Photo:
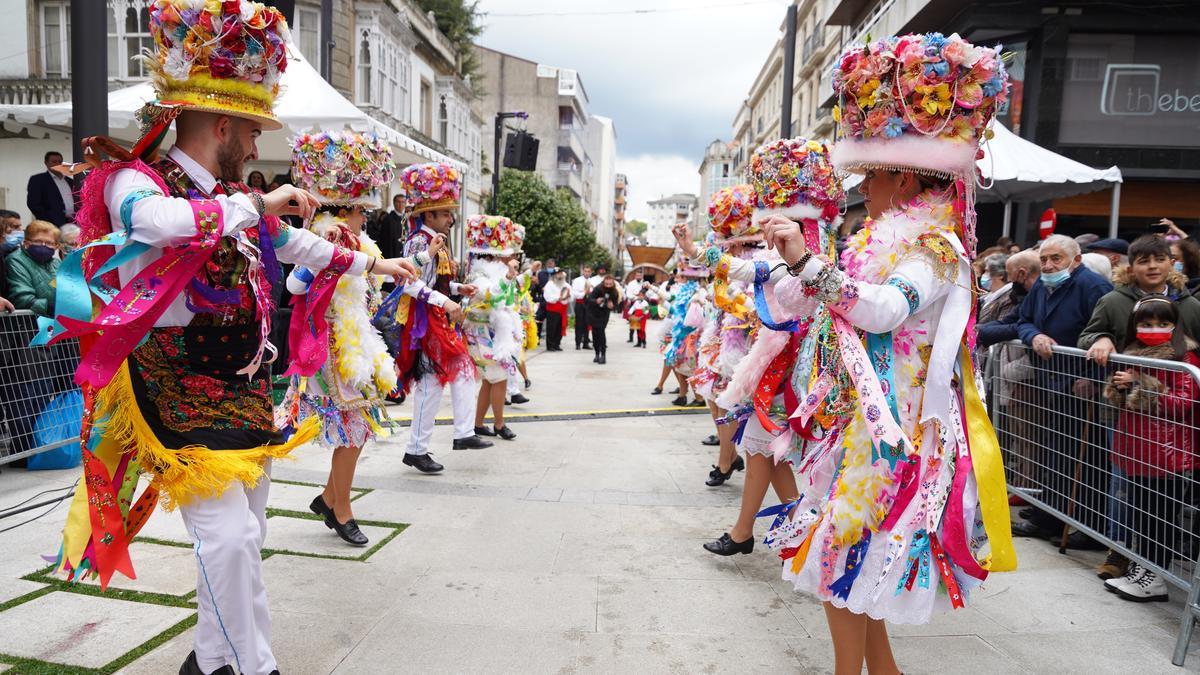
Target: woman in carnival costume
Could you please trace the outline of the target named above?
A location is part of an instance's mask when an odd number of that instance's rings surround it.
[[[871,221],[850,239],[840,269],[806,242],[801,229],[789,220],[771,217],[765,225],[768,243],[779,250],[794,277],[778,283],[776,294],[780,306],[819,334],[817,359],[799,359],[792,379],[799,402],[791,421],[801,423],[800,500],[782,509],[767,540],[781,551],[784,578],[824,602],[839,673],[860,673],[864,659],[872,672],[897,672],[884,622],[926,623],[935,609],[961,607],[990,571],[1015,569],[1003,468],[971,358],[976,291],[969,264],[975,247],[974,179],[977,154],[998,105],[1007,98],[1007,77],[998,50],[971,45],[957,36],[930,34],[889,38],[850,48],[841,55],[834,73],[841,136],[830,157],[837,169],[864,174],[861,188]]]
[[[509,278],[517,283],[517,310],[522,323],[523,341],[517,368],[520,378],[510,376],[507,387],[507,402],[522,404],[530,401],[521,393],[523,385],[525,390],[531,386],[526,365],[526,354],[536,349],[538,342],[536,318],[536,303],[533,299],[532,292],[534,277],[530,270],[520,271],[520,254],[506,258],[510,271]],[[526,232],[524,226],[514,223],[514,246],[518,251],[522,250]]]
[[[205,3],[159,0],[148,8],[154,51],[146,61],[158,98],[142,110],[145,133],[130,153],[106,138],[86,139],[85,154],[94,167],[83,186],[79,213],[82,246],[61,264],[57,284],[57,319],[43,321],[37,343],[78,336],[83,356],[75,376],[85,394],[83,433],[84,480],[67,516],[57,568],[77,579],[96,574],[105,589],[115,571],[134,577],[128,546],[161,499],[167,508],[179,508],[193,544],[197,568],[197,617],[193,650],[179,671],[186,675],[239,672],[257,675],[279,672],[270,645],[270,619],[261,567],[271,460],[316,437],[318,421],[302,424],[287,441],[275,428],[269,364],[276,350],[269,344],[272,284],[282,282],[279,260],[319,270],[307,304],[296,311],[304,319],[320,315],[341,274],[413,275],[411,263],[376,258],[338,246],[304,230],[283,225],[280,216],[312,217],[318,201],[308,192],[288,185],[260,195],[241,183],[245,163],[256,155],[255,141],[263,129],[280,129],[272,109],[287,62],[287,23],[275,9],[244,0]],[[302,334],[290,352],[308,367],[324,358],[325,332]],[[177,141],[165,158],[147,164],[174,121]],[[135,498],[139,475],[149,475],[149,486]]]
[[[758,327],[744,356],[739,360],[725,389],[717,396],[716,405],[729,412],[724,422],[737,426],[732,438],[745,457],[746,475],[738,518],[731,530],[703,547],[709,551],[722,556],[751,553],[754,545],[754,522],[770,485],[783,504],[793,501],[798,494],[792,467],[775,452],[776,439],[788,433],[787,407],[792,401],[788,375],[802,348],[799,322],[775,322],[780,312],[774,301],[774,284],[787,276],[786,267],[775,252],[763,248],[746,257],[736,257],[714,246],[701,253],[688,245],[689,253],[713,268],[719,281],[742,284],[750,298],[740,302],[752,305]],[[754,207],[749,219],[756,230],[767,217],[778,216],[803,223],[805,233],[814,248],[833,254],[834,234],[841,219],[839,209],[844,196],[823,144],[801,138],[778,140],[762,146],[751,155],[748,165]],[[741,345],[740,336],[732,335],[733,345]]]
[[[660,348],[664,359],[664,370],[673,373],[679,383],[679,394],[671,403],[677,406],[689,405],[688,395],[690,387],[688,380],[697,364],[699,329],[703,323],[706,292],[700,282],[708,276],[708,269],[700,266],[687,266],[680,264],[679,276],[684,280],[672,288],[669,298],[669,322],[664,325]],[[656,390],[661,391],[661,381]],[[661,379],[665,381],[665,372]]]
[[[361,547],[370,542],[353,517],[350,497],[356,463],[367,440],[386,437],[384,400],[397,386],[396,364],[371,320],[380,303],[382,277],[368,272],[358,275],[343,275],[338,281],[323,320],[329,324],[328,357],[321,369],[310,376],[295,375],[277,416],[281,428],[295,429],[312,416],[321,421],[320,445],[332,451],[330,474],[323,493],[314,498],[309,508],[346,542]],[[380,207],[378,188],[391,182],[394,173],[390,146],[381,138],[348,132],[324,132],[299,136],[293,143],[293,176],[298,186],[315,194],[322,207],[308,229],[341,247],[376,257],[381,255],[377,244],[363,231],[366,209]],[[306,295],[315,277],[309,268],[298,265],[289,276],[286,287],[296,298]],[[296,326],[296,330],[309,330],[309,326]]]
[[[480,436],[497,436],[505,440],[514,440],[517,434],[504,424],[504,407],[508,381],[518,375],[518,366],[525,341],[523,323],[518,311],[518,279],[510,277],[509,259],[520,251],[517,245],[516,224],[506,217],[476,215],[467,219],[466,239],[471,257],[469,279],[474,292],[467,302],[464,328],[471,356],[479,369],[482,379],[476,407],[474,432]],[[484,426],[484,419],[490,406],[493,416],[493,429]]]
[[[743,184],[720,190],[711,197],[708,207],[709,221],[712,229],[708,241],[713,260],[712,302],[699,341],[699,366],[690,379],[697,395],[707,401],[717,427],[720,444],[718,460],[705,483],[712,487],[719,486],[745,467],[733,441],[734,426],[720,422],[729,412],[716,404],[717,397],[726,389],[735,368],[748,351],[758,328],[750,287],[753,282],[753,266],[744,266],[743,280],[729,274],[733,259],[751,260],[761,245],[762,234],[750,217],[754,205],[754,192],[750,185]],[[703,260],[697,258],[698,250],[682,230],[680,245],[694,263],[708,265],[707,254]]]

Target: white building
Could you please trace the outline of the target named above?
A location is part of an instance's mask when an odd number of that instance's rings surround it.
[[[676,244],[671,230],[677,223],[686,222],[695,230],[697,202],[696,195],[688,193],[678,193],[670,196],[647,202],[650,208],[650,218],[645,238],[646,244],[650,246],[671,247]]]
[[[616,255],[619,236],[614,216],[617,180],[616,167],[616,132],[612,119],[597,115],[591,115],[588,125],[588,154],[593,163],[591,198],[590,212],[592,216],[597,244]]]
[[[735,169],[739,147],[736,142],[726,142],[718,139],[711,142],[707,148],[699,170],[700,178],[700,190],[697,206],[700,212],[694,222],[693,237],[700,238],[705,235],[710,224],[707,211],[710,197],[719,190],[745,182],[743,174]]]

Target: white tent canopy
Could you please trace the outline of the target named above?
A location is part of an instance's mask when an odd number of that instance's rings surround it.
[[[328,130],[349,128],[358,131],[374,130],[393,144],[398,165],[427,161],[448,162],[465,171],[464,163],[449,158],[400,132],[373,119],[339,93],[294,49],[281,82],[281,93],[276,103],[275,113],[284,126],[282,131],[264,133],[259,143],[259,153],[261,161],[290,164],[290,139],[292,135],[319,128]],[[131,143],[140,137],[135,112],[155,97],[152,87],[147,81],[108,93],[110,136]],[[72,102],[65,101],[60,103],[35,105],[0,105],[0,120],[10,119],[22,124],[68,127],[72,124]],[[164,143],[168,146],[173,139],[173,130]]]
[[[980,187],[977,193],[977,202],[1001,202],[1005,204],[1004,235],[1009,236],[1011,227],[1011,207],[1013,202],[1042,201],[1102,190],[1113,186],[1113,203],[1110,218],[1110,236],[1115,237],[1122,177],[1120,170],[1115,166],[1105,169],[1096,169],[1053,152],[1014,134],[998,121],[992,127],[995,136],[984,145],[985,158],[976,162],[982,174],[984,187]],[[861,182],[861,176],[853,176],[844,183],[847,190]]]

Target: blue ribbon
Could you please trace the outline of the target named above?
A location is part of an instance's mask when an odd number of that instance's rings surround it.
[[[765,296],[765,284],[770,278],[772,268],[764,261],[755,261],[754,299],[756,312],[763,325],[772,330],[779,332],[798,332],[800,323],[793,319],[776,324],[772,317]]]
[[[867,333],[867,350],[871,365],[876,372],[889,407],[887,414],[891,414],[894,420],[899,424],[898,408],[896,398],[894,372],[894,361],[895,355],[892,332],[881,334]],[[902,449],[892,447],[885,443],[880,443],[881,448],[873,448],[873,461],[882,456],[893,470],[904,454]],[[867,421],[873,423],[873,419]]]
[[[904,567],[905,573],[901,576],[894,595],[898,596],[905,590],[908,580],[912,575],[915,565],[917,574],[916,583],[918,587],[928,589],[930,585],[930,575],[931,555],[929,539],[925,529],[921,529],[913,534],[912,542],[909,549]]]
[[[847,554],[844,574],[830,585],[829,590],[836,596],[844,600],[848,600],[851,589],[861,571],[862,562],[871,539],[871,531],[864,529],[862,538],[850,548]]]

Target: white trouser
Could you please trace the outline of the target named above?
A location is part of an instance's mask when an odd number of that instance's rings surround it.
[[[192,540],[197,566],[197,588],[198,616],[194,639],[194,648],[200,668],[207,674],[229,664],[244,675],[267,675],[278,667],[270,647],[270,621],[266,592],[262,576],[261,553],[266,531],[266,507],[270,484],[270,461],[264,466],[267,475],[252,489],[240,483],[229,486],[220,497],[200,500],[179,508]]]
[[[436,375],[425,375],[416,381],[414,386],[413,415],[410,437],[406,453],[413,455],[423,455],[429,453],[429,446],[442,396],[443,388]],[[468,438],[474,434],[474,419],[477,391],[476,383],[473,377],[461,376],[450,384],[454,423],[454,439]]]
[[[520,393],[521,389],[518,376],[510,375],[507,380],[507,384],[506,391],[509,398],[516,394]]]

